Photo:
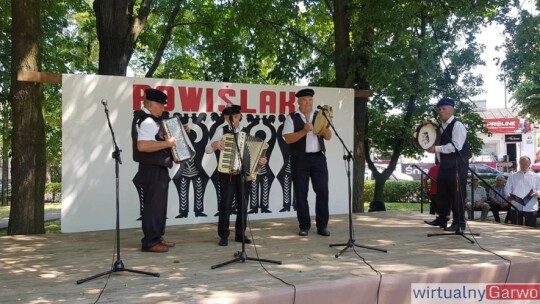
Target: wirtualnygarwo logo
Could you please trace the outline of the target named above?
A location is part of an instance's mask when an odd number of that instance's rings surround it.
[[[520,283],[507,284],[501,283],[413,283],[411,286],[411,304],[452,303],[452,304],[471,303],[492,303],[515,304],[536,303],[540,304],[540,284]]]

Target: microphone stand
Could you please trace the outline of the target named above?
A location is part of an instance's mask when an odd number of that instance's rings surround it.
[[[461,227],[461,223],[459,222],[459,218],[463,215],[464,226],[466,225],[465,214],[464,206],[462,198],[463,196],[462,189],[460,182],[460,167],[458,163],[458,158],[455,158],[455,165],[456,170],[455,183],[456,189],[454,196],[453,204],[457,204],[458,218],[457,227],[455,233],[428,233],[427,237],[435,236],[456,235],[462,236],[463,238],[467,239],[470,243],[474,244],[473,240],[467,237],[464,231]],[[468,169],[470,169],[467,162],[464,160],[460,150],[457,149],[450,135],[445,132],[447,130],[439,123],[443,131],[441,132],[447,136],[461,162],[466,165]],[[479,236],[479,233],[473,233],[471,232],[467,235]],[[453,119],[457,119],[455,115]],[[470,231],[470,226],[468,230]]]
[[[335,128],[333,124],[327,116],[324,109],[318,108],[320,110],[334,132],[340,141],[346,154],[343,156],[343,160],[347,160],[346,172],[348,180],[348,210],[349,238],[346,243],[330,244],[329,247],[346,246],[334,256],[337,258],[350,248],[357,247],[378,251],[386,253],[387,251],[386,249],[356,244],[353,234],[352,211],[352,198],[351,175],[351,160],[354,160],[353,156],[351,152],[347,147],[343,140],[338,133]]]
[[[106,101],[102,101],[105,109],[104,109],[113,140],[114,150],[112,154],[112,158],[115,159],[115,173],[116,181],[115,179],[116,191],[116,260],[110,270],[94,275],[84,279],[77,280],[76,283],[81,284],[88,281],[102,276],[111,274],[111,273],[124,271],[157,277],[161,275],[158,273],[154,273],[136,270],[125,268],[123,261],[120,258],[120,229],[119,222],[120,222],[119,213],[119,164],[122,164],[120,154],[122,151],[117,145],[113,129],[110,120],[109,116],[109,112]]]
[[[237,211],[237,217],[240,213],[242,216],[241,220],[242,234],[242,240],[241,251],[234,253],[234,258],[216,265],[211,266],[211,269],[215,269],[236,262],[240,262],[244,263],[246,260],[262,262],[272,263],[280,265],[283,263],[280,261],[248,257],[248,256],[245,250],[245,230],[246,224],[245,219],[247,216],[247,206],[245,200],[245,187],[246,171],[244,167],[244,160],[240,152],[241,152],[238,141],[236,130],[235,130],[232,118],[232,112],[229,116],[229,124],[233,132],[234,144],[235,144],[236,154],[240,160],[240,189],[241,193],[240,198],[236,198],[240,200],[238,207],[243,209]],[[229,183],[229,191],[231,191],[231,186]]]

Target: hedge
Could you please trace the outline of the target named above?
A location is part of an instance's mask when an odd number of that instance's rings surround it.
[[[408,181],[386,181],[383,191],[383,202],[401,202],[405,203],[416,202],[420,202],[420,180]],[[60,200],[61,192],[61,183],[47,183],[45,187],[45,201],[56,201]],[[374,196],[375,180],[364,180],[364,201],[370,202]],[[486,179],[486,181],[489,185],[493,185],[496,181],[493,179]],[[428,201],[426,193],[424,191],[424,202]],[[487,192],[489,192],[489,188],[485,186]]]
[[[383,202],[401,202],[405,203],[416,202],[420,202],[420,192],[421,194],[420,186],[421,180],[407,181],[399,180],[401,181],[386,181],[383,191]],[[375,180],[364,180],[364,201],[368,202],[372,200],[374,196]],[[489,185],[493,185],[495,183],[495,179],[484,179]],[[427,195],[424,188],[424,202],[428,201]],[[489,188],[483,184],[487,194],[489,192]]]

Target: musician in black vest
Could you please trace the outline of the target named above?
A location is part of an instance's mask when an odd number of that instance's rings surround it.
[[[331,235],[327,228],[329,216],[329,206],[328,171],[325,153],[325,147],[324,140],[330,140],[332,136],[331,130],[327,128],[320,137],[313,133],[313,127],[317,113],[313,107],[313,102],[314,90],[307,88],[299,91],[296,94],[298,105],[298,110],[288,116],[285,121],[282,133],[286,143],[290,145],[291,161],[291,171],[293,183],[294,194],[297,206],[297,217],[299,224],[299,236],[307,236],[311,226],[311,221],[308,200],[309,180],[311,179],[313,189],[316,195],[315,211],[316,217],[316,225],[318,234],[325,236]]]
[[[437,179],[437,201],[438,217],[433,221],[424,221],[429,225],[441,227],[448,231],[463,231],[465,227],[465,208],[466,186],[468,171],[468,162],[471,156],[471,152],[469,143],[467,139],[467,131],[463,123],[456,119],[454,115],[454,108],[455,102],[449,98],[443,98],[438,101],[437,105],[440,118],[442,122],[441,129],[441,136],[440,145],[429,148],[428,152],[433,153],[437,153],[440,161],[440,167]],[[453,217],[453,221],[451,226],[447,228],[447,223],[450,210],[452,210]]]
[[[161,122],[161,118],[167,99],[167,95],[158,90],[150,88],[145,91],[145,98],[142,109],[135,112],[132,126],[133,160],[139,163],[138,171],[132,181],[137,189],[142,207],[142,228],[144,236],[142,240],[142,251],[153,252],[167,252],[169,248],[175,246],[173,242],[165,241],[163,237],[165,230],[166,215],[167,211],[168,189],[170,180],[168,169],[172,167],[172,157],[170,149],[176,145],[176,138],[166,138]]]
[[[218,199],[218,211],[219,215],[218,224],[218,235],[220,239],[218,243],[219,246],[227,246],[228,244],[230,217],[232,210],[232,205],[235,195],[238,208],[236,217],[235,228],[235,241],[240,242],[244,241],[245,245],[252,242],[248,237],[244,235],[246,226],[242,227],[242,220],[247,224],[247,197],[251,188],[251,182],[245,179],[244,193],[241,192],[241,184],[242,176],[239,174],[236,175],[218,172],[219,186],[222,192]],[[241,116],[241,106],[235,105],[224,108],[222,113],[227,124],[220,128],[217,128],[212,138],[206,147],[205,152],[211,154],[220,149],[222,156],[226,147],[222,136],[227,133],[238,133],[245,130],[240,124]],[[267,163],[266,157],[261,157],[258,163],[262,166]],[[241,206],[242,198],[243,197],[244,206]],[[237,149],[231,145],[230,149]]]

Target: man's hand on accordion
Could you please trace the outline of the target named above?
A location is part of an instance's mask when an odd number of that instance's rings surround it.
[[[259,160],[259,164],[260,166],[264,166],[267,162],[268,161],[266,157],[261,157]]]
[[[215,149],[213,150],[218,150],[223,151],[225,147],[225,142],[223,140],[220,140],[212,142],[211,146]]]
[[[176,145],[176,138],[172,137],[168,137],[167,136],[166,141],[169,145],[168,147],[175,147]]]

